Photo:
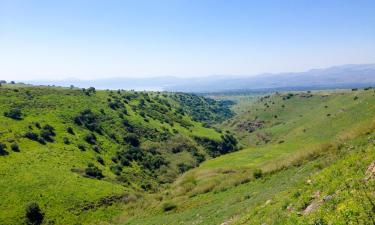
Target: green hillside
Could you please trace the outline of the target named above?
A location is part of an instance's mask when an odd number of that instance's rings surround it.
[[[27,222],[27,213],[43,216],[43,224],[254,224],[370,224],[374,222],[375,182],[375,171],[371,166],[375,158],[375,92],[373,88],[346,90],[240,95],[213,95],[208,98],[192,94],[157,92],[142,92],[30,86],[14,84],[0,86],[0,189],[2,196],[0,203],[0,224],[21,224]]]
[[[202,162],[214,156],[236,150],[235,143],[226,142],[232,135],[210,128],[202,123],[213,122],[231,117],[229,108],[220,103],[197,96],[178,93],[141,92],[127,91],[97,91],[93,88],[85,89],[46,87],[36,87],[14,84],[0,86],[0,189],[2,196],[0,203],[0,224],[20,224],[25,222],[25,211],[28,204],[33,202],[39,205],[44,214],[44,224],[90,224],[111,219],[120,212],[125,204],[139,199],[146,193],[156,192],[175,179],[179,174],[197,166]],[[187,99],[196,106],[194,111],[183,105],[181,99]],[[216,148],[206,149],[206,143],[214,143]],[[224,152],[222,146],[227,147]],[[203,115],[198,118],[197,114]]]
[[[272,224],[304,224],[308,223],[323,224],[341,224],[348,220],[364,224],[372,218],[374,201],[373,180],[363,183],[366,170],[374,159],[375,99],[373,89],[357,91],[331,91],[307,93],[279,93],[263,97],[250,104],[244,104],[244,112],[223,123],[222,127],[234,131],[243,145],[249,147],[243,150],[206,161],[196,168],[184,174],[175,181],[170,190],[147,200],[148,205],[134,205],[126,209],[121,224]],[[307,214],[309,204],[319,203],[317,209]],[[165,208],[166,204],[173,207]]]

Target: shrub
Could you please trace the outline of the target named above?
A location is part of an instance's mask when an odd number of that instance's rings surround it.
[[[356,100],[360,97],[356,96],[355,95],[354,100]]]
[[[67,137],[63,137],[63,140],[64,144],[69,145],[70,143],[69,139]]]
[[[74,135],[75,135],[75,134],[72,128],[70,127],[68,127],[67,130],[68,133]]]
[[[81,151],[85,151],[86,149],[84,145],[82,144],[78,144],[77,146]]]
[[[122,167],[118,165],[113,165],[115,166],[111,166],[110,168],[112,172],[116,175],[120,175],[122,171]]]
[[[129,144],[135,147],[138,147],[140,144],[140,142],[137,135],[133,133],[131,133],[129,134],[124,137],[124,141]]]
[[[8,110],[10,111],[4,112],[4,116],[14,119],[19,120],[23,119],[22,118],[22,113],[20,109],[18,108],[11,108],[13,109]]]
[[[24,136],[29,139],[31,140],[38,141],[39,139],[39,135],[36,133],[29,131],[24,135]]]
[[[263,173],[262,170],[258,169],[256,169],[253,173],[253,177],[256,179],[262,178],[263,177]]]
[[[180,173],[183,173],[187,171],[188,170],[189,170],[193,168],[193,166],[183,163],[180,163],[177,165]]]
[[[95,178],[100,179],[104,177],[101,170],[93,164],[91,163],[89,163],[87,168],[85,169],[85,173],[87,176]]]
[[[45,130],[43,129],[40,134],[41,138],[42,138],[46,141],[50,142],[54,142],[53,135],[54,137],[54,133],[52,133],[48,130]]]
[[[165,212],[173,210],[177,208],[177,205],[173,203],[169,202],[165,202],[162,207],[163,211]]]
[[[20,152],[19,147],[17,143],[12,143],[11,145],[11,149],[15,152],[19,152],[19,150]]]
[[[7,155],[8,153],[6,150],[7,146],[3,143],[0,142],[0,155]]]
[[[99,116],[98,116],[89,109],[85,109],[87,110],[82,111],[79,115],[74,118],[74,121],[77,125],[85,127],[91,131],[95,131],[99,133],[99,134],[102,133],[102,129],[100,125],[100,123]]]
[[[41,210],[38,204],[33,202],[31,203],[29,203],[26,207],[26,217],[27,223],[33,225],[37,225],[42,224],[44,218],[44,214]]]
[[[96,159],[100,164],[104,165],[105,164],[103,158],[101,156],[97,156]]]
[[[91,134],[86,135],[84,139],[85,139],[86,142],[93,145],[94,144],[96,144],[96,140],[97,140],[96,136],[94,134],[90,133]]]

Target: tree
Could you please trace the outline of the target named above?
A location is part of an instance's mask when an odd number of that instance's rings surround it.
[[[44,218],[44,214],[41,210],[38,204],[34,202],[30,203],[26,206],[26,219],[28,224],[33,225],[37,225],[42,224]]]

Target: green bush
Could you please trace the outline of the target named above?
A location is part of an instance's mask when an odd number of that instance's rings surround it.
[[[97,139],[95,135],[91,133],[87,135],[86,135],[84,139],[85,139],[86,142],[93,145],[96,144]]]
[[[38,204],[33,202],[31,203],[29,203],[26,207],[26,220],[27,224],[33,225],[37,225],[42,224],[44,218],[44,214],[41,210]]]
[[[82,144],[78,144],[77,146],[81,151],[85,151],[86,149],[86,147]]]
[[[101,128],[99,116],[94,113],[89,109],[85,109],[87,110],[82,111],[79,115],[74,118],[74,121],[77,125],[82,126],[88,129],[88,130],[98,132],[100,135],[102,132],[102,128]]]
[[[256,169],[253,173],[253,177],[256,179],[262,178],[263,177],[263,173],[262,170],[258,169]]]
[[[140,144],[140,142],[137,135],[133,133],[129,133],[131,134],[127,134],[124,138],[124,141],[129,144],[135,147],[138,147]]]
[[[120,175],[122,171],[122,167],[118,165],[113,165],[115,166],[111,166],[110,168],[112,172],[116,175]]]
[[[8,110],[10,111],[4,112],[4,116],[17,120],[21,120],[22,118],[22,113],[20,108],[11,108],[13,109]]]
[[[7,155],[8,153],[6,150],[7,146],[3,143],[0,142],[0,155]]]
[[[163,211],[165,212],[173,210],[177,208],[177,205],[171,202],[165,202],[162,206]]]
[[[70,127],[68,127],[67,130],[68,133],[74,135],[75,135],[75,134],[72,128]]]
[[[67,137],[63,137],[63,140],[64,144],[69,145],[70,143],[69,139]]]
[[[100,164],[104,165],[105,163],[104,164],[104,160],[101,156],[97,156],[96,159]]]
[[[85,169],[85,173],[87,176],[95,178],[100,179],[104,177],[101,170],[93,164],[91,163],[89,163],[87,168]]]
[[[19,152],[20,151],[19,147],[17,143],[12,143],[11,145],[11,149],[15,152]]]

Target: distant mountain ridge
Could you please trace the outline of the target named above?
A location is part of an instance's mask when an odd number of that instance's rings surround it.
[[[88,87],[93,86],[100,89],[125,89],[146,90],[159,91],[163,90],[167,91],[188,92],[214,92],[240,90],[259,90],[272,89],[276,90],[297,89],[314,89],[359,87],[375,85],[375,64],[349,64],[321,69],[312,69],[305,72],[298,72],[271,74],[267,73],[253,76],[236,76],[226,75],[191,78],[180,78],[168,76],[163,77],[143,78],[113,78],[94,80],[77,80],[71,79],[56,81],[58,80],[41,80],[29,81],[26,83],[65,86],[73,85],[80,87]]]

